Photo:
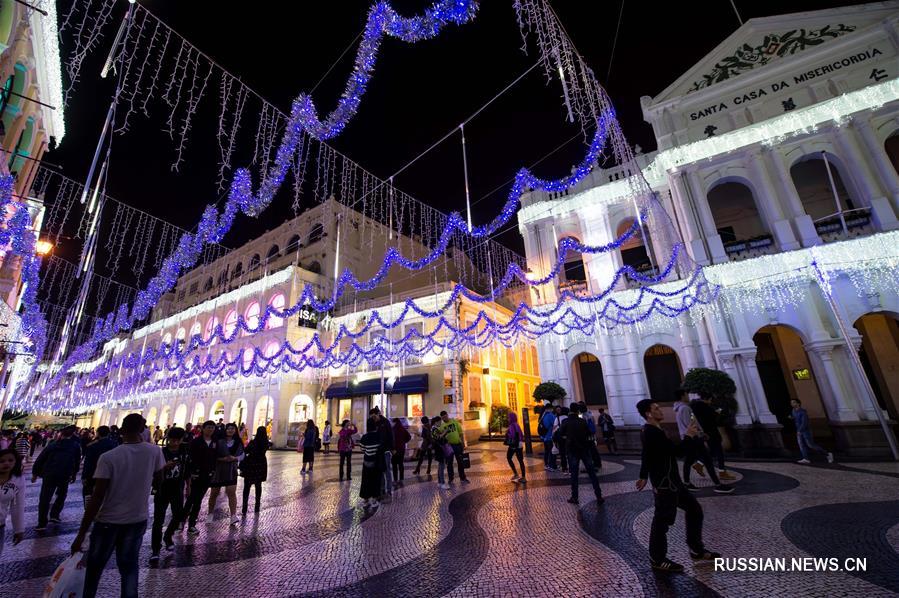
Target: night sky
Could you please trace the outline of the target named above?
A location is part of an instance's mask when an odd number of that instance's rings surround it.
[[[380,177],[387,177],[450,130],[535,62],[537,54],[531,43],[528,56],[521,52],[522,44],[511,0],[487,0],[472,24],[448,28],[435,40],[412,45],[385,39],[372,83],[354,122],[331,144]],[[361,29],[371,0],[342,0],[338,2],[234,2],[143,0],[140,2],[285,112],[298,92],[312,89]],[[642,121],[639,96],[657,94],[739,27],[730,2],[626,3],[610,77],[606,79],[620,4],[616,2],[554,1],[554,6],[575,43],[611,95],[629,141],[648,151],[656,149],[650,126]],[[506,184],[518,168],[536,162],[568,139],[575,138],[535,168],[540,176],[557,177],[567,173],[584,151],[576,126],[566,122],[557,82],[548,86],[539,68],[466,126],[472,198],[477,204],[475,220],[483,223],[495,215],[506,195]],[[205,205],[216,200],[215,94],[205,98],[187,152],[187,162],[178,174],[170,171],[174,144],[161,129],[167,115],[157,108],[150,119],[135,118],[130,132],[114,137],[108,188],[110,195],[188,229],[193,227]],[[66,112],[67,135],[58,148],[45,157],[73,178],[84,179],[112,90],[112,81],[99,79],[98,72],[111,40],[106,38],[96,59],[87,62]],[[445,211],[464,210],[461,146],[456,135],[396,179],[396,185],[425,202]],[[224,244],[233,247],[291,217],[290,199],[273,204],[256,222],[242,215]],[[845,5],[848,1],[736,1],[744,19]],[[313,93],[321,114],[331,110],[344,85],[356,50],[354,45]],[[394,0],[393,4],[403,15],[417,14],[430,3],[426,0]],[[514,229],[500,240],[521,252],[521,239]],[[65,15],[68,2],[63,0],[58,11]]]

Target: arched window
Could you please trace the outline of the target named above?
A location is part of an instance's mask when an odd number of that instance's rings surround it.
[[[259,254],[254,254],[249,262],[248,271],[252,272],[259,268],[260,266],[261,259]]]
[[[266,255],[266,264],[278,258],[280,254],[280,250],[277,244],[270,247]]]
[[[863,209],[859,198],[852,191],[841,173],[843,169],[838,157],[828,152],[820,152],[803,157],[791,167],[790,174],[805,211],[815,223],[815,228],[825,242],[839,237],[843,234],[870,224],[870,216],[867,210]]]
[[[10,44],[10,37],[12,33],[15,19],[15,4],[12,2],[4,2],[0,4],[0,49],[5,50]]]
[[[245,372],[250,369],[253,363],[254,357],[254,351],[252,347],[247,347],[242,350],[243,369]]]
[[[211,317],[208,321],[206,326],[205,333],[205,339],[208,340],[213,337],[215,331],[219,324],[219,319],[216,317]],[[215,339],[210,345],[215,344]]]
[[[190,332],[189,338],[189,342],[192,343],[194,338],[200,335],[202,328],[199,320],[192,325]]]
[[[644,355],[644,368],[648,383],[650,398],[656,402],[672,402],[676,400],[675,392],[683,382],[683,374],[677,353],[670,347],[659,343],[648,348]]]
[[[269,307],[280,311],[283,311],[286,305],[286,299],[284,293],[277,293],[272,296],[269,302]],[[284,325],[284,319],[272,313],[269,317],[267,321],[266,329],[272,329],[280,327]]]
[[[160,349],[167,351],[170,349],[171,345],[172,337],[170,333],[166,333],[162,339],[161,345]]]
[[[255,330],[259,325],[259,318],[261,311],[259,301],[252,301],[247,307],[244,314],[244,319],[246,324],[251,330]]]
[[[299,250],[301,243],[300,244],[301,239],[299,235],[293,235],[289,240],[285,249],[285,254],[291,254],[296,252]]]
[[[263,353],[265,357],[270,358],[274,356],[278,353],[280,349],[280,345],[275,341],[271,341],[266,344],[265,348]]]
[[[652,266],[643,236],[643,228],[636,231],[627,241],[620,246],[620,253],[623,265],[630,266],[638,272],[644,274],[650,274],[652,271]],[[628,218],[621,222],[616,230],[616,239],[625,234],[635,224],[635,218]]]
[[[306,247],[321,240],[324,235],[324,230],[322,224],[318,223],[311,228],[307,238]]]
[[[227,314],[224,320],[223,329],[223,333],[226,339],[228,339],[233,335],[235,330],[237,326],[237,319],[238,319],[236,310],[231,309]]]
[[[204,282],[203,292],[210,292],[213,287],[213,279],[212,277],[208,277],[205,283]]]
[[[10,173],[17,173],[21,172],[27,159],[30,155],[30,149],[32,144],[34,131],[34,117],[28,117],[22,130],[10,155],[8,165]]]
[[[184,327],[180,327],[176,334],[175,339],[179,347],[179,349],[183,348],[183,344],[184,344],[187,332]]]
[[[748,249],[746,241],[759,241],[765,238],[770,239],[764,222],[759,212],[752,189],[744,183],[733,181],[728,181],[716,185],[710,189],[707,195],[707,199],[717,231],[725,248],[729,254],[734,253]]]
[[[896,131],[887,138],[884,144],[884,148],[897,174],[899,174],[899,131]]]
[[[219,287],[223,287],[226,283],[228,280],[228,274],[227,269],[222,271],[219,275],[217,280],[217,284]]]
[[[13,123],[20,112],[23,99],[18,95],[12,94],[24,94],[27,77],[27,70],[25,66],[20,63],[16,63],[12,76],[7,81],[4,88],[12,91],[6,99],[6,106],[2,116],[2,121],[5,131],[9,132],[12,128]]]
[[[242,275],[243,271],[243,266],[242,262],[238,262],[234,267],[230,277],[232,281],[238,278]]]

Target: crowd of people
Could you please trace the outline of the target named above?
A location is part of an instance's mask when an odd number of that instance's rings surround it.
[[[95,596],[101,574],[114,550],[121,577],[123,596],[137,596],[138,553],[149,518],[148,498],[153,495],[150,564],[159,561],[162,548],[173,550],[175,534],[186,529],[189,536],[201,534],[198,524],[205,505],[207,522],[214,519],[218,500],[224,488],[229,523],[236,527],[248,513],[251,493],[255,495],[254,513],[261,512],[262,486],[268,475],[267,451],[271,448],[267,427],[259,427],[251,440],[245,425],[212,421],[155,429],[151,434],[140,414],[127,415],[120,428],[108,426],[78,430],[73,425],[54,431],[38,429],[0,434],[0,552],[6,540],[4,531],[7,515],[12,519],[12,544],[18,544],[24,536],[25,494],[24,464],[32,460],[31,483],[41,482],[35,531],[41,532],[61,521],[69,486],[80,474],[85,513],[71,551],[79,552],[89,530],[91,535],[86,561],[85,597]],[[702,510],[692,493],[700,489],[691,482],[692,473],[711,478],[714,493],[733,493],[733,475],[727,470],[715,409],[707,398],[692,400],[681,390],[673,412],[680,442],[674,443],[662,429],[663,413],[658,404],[646,398],[636,405],[643,419],[641,467],[636,489],[653,486],[655,507],[649,542],[650,563],[658,571],[677,572],[684,568],[667,558],[667,532],[680,508],[685,511],[687,544],[694,560],[708,560],[719,556],[702,543]],[[387,419],[376,406],[371,410],[362,430],[346,418],[333,430],[330,420],[320,429],[312,419],[307,422],[296,448],[302,453],[300,475],[313,474],[316,454],[327,454],[336,436],[340,482],[353,480],[353,452],[363,456],[359,495],[363,509],[375,509],[405,483],[408,450],[412,437],[404,419]],[[582,400],[566,407],[545,405],[538,418],[537,436],[543,443],[544,468],[571,476],[570,503],[578,504],[581,470],[588,476],[598,505],[604,503],[598,476],[602,463],[599,447],[604,444],[609,454],[616,454],[615,423],[602,407],[595,415]],[[448,490],[457,476],[464,485],[470,465],[462,423],[442,411],[438,417],[422,417],[417,431],[421,441],[411,459],[412,475],[430,475],[436,460],[437,487]],[[523,445],[531,438],[511,411],[503,443],[514,484],[528,484]],[[834,456],[817,445],[809,432],[807,413],[796,400],[793,411],[803,463],[808,463],[809,451],[823,452],[830,463]],[[244,478],[240,515],[237,488],[240,476]]]

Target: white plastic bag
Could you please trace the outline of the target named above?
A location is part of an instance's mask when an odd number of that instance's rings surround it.
[[[85,581],[85,569],[86,553],[76,553],[61,563],[49,580],[44,590],[43,598],[81,598]]]

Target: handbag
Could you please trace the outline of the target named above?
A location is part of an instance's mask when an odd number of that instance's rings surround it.
[[[47,598],[77,598],[82,596],[85,581],[86,567],[85,563],[87,556],[83,553],[76,553],[62,562],[51,577],[44,589],[43,596]]]
[[[469,453],[465,452],[462,456],[461,464],[464,469],[468,469],[471,468],[471,464],[470,457]]]

